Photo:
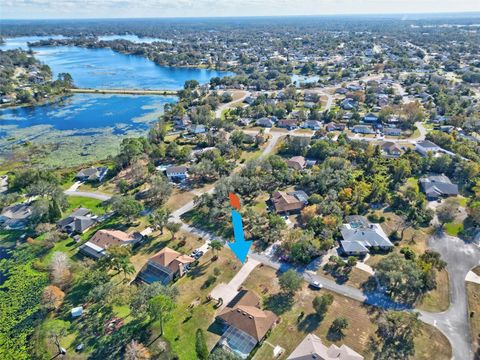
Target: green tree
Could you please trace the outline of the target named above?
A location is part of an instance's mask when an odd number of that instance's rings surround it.
[[[415,354],[414,342],[415,336],[420,332],[420,321],[416,312],[392,311],[388,311],[380,320],[378,326],[377,334],[382,340],[382,344],[375,356],[375,360],[401,360],[409,358]]]
[[[135,217],[139,215],[143,208],[142,204],[137,201],[131,196],[115,196],[110,200],[113,212],[114,211],[119,215],[126,218],[131,223]]]
[[[165,321],[167,321],[171,315],[171,312],[175,309],[176,305],[172,298],[163,294],[161,294],[154,297],[149,301],[148,306],[148,313],[153,321],[160,321],[160,336],[163,336],[163,329]]]
[[[105,256],[104,256],[99,260],[98,265],[100,268],[104,268],[116,272],[116,274],[123,273],[125,278],[130,275],[135,273],[135,269],[132,264],[130,260],[132,254],[130,248],[126,246],[111,246],[107,248]]]
[[[333,302],[334,298],[333,295],[329,294],[325,294],[321,296],[317,296],[313,299],[312,304],[317,314],[320,318],[323,318],[327,312],[329,307]]]
[[[455,220],[456,215],[458,212],[458,202],[455,201],[455,199],[447,199],[437,210],[437,216],[439,221],[442,226]]]
[[[198,329],[196,330],[195,339],[195,348],[197,356],[199,360],[207,360],[209,356],[209,353],[204,333],[202,329]]]
[[[49,206],[49,219],[50,223],[54,223],[60,219],[62,215],[62,213],[60,207],[58,203],[54,198],[50,203]]]
[[[163,205],[168,199],[172,191],[172,189],[165,176],[155,176],[149,183],[150,187],[146,193],[146,197],[145,201],[148,206],[153,207],[157,207]]]
[[[166,209],[162,208],[155,210],[154,212],[149,215],[149,221],[152,226],[156,229],[161,231],[161,234],[163,234],[163,228],[166,226],[171,215],[170,211]]]
[[[213,252],[215,257],[217,256],[218,251],[220,251],[223,247],[223,243],[219,240],[214,240],[209,243],[209,247],[212,251]]]
[[[164,295],[170,297],[174,302],[178,294],[178,289],[174,286],[165,286],[159,282],[155,282],[149,285],[145,284],[139,285],[131,298],[130,305],[131,312],[135,316],[140,317],[144,316],[148,314],[149,301],[153,298],[159,295]]]
[[[280,274],[279,281],[280,287],[282,291],[292,296],[301,288],[302,284],[302,278],[295,270],[291,269],[289,269],[281,275]]]
[[[335,318],[330,327],[329,331],[335,334],[340,338],[344,338],[343,330],[347,328],[349,324],[348,325],[348,320],[344,317],[342,316],[338,316],[340,317]]]

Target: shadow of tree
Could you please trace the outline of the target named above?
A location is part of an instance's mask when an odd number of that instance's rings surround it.
[[[219,321],[215,321],[208,327],[207,331],[213,334],[220,336],[225,332],[225,327]]]
[[[310,313],[312,314],[309,314],[303,319],[298,323],[297,328],[300,331],[306,333],[310,333],[316,330],[320,324],[323,319],[322,317],[315,313]]]
[[[187,274],[188,277],[192,279],[195,279],[204,275],[205,275],[209,263],[207,262],[205,262],[205,263],[197,265],[198,266],[193,267],[191,271]]]
[[[345,337],[345,334],[340,330],[333,329],[331,326],[329,329],[326,337],[328,341],[335,342],[341,340]]]
[[[283,293],[279,293],[270,296],[266,299],[264,304],[267,309],[273,312],[277,315],[280,315],[288,311],[293,307],[294,299],[291,295]]]

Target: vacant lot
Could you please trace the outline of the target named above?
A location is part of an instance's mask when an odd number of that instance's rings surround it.
[[[344,332],[345,336],[343,340],[335,341],[337,345],[345,344],[364,355],[366,359],[372,359],[374,354],[369,351],[368,347],[371,337],[375,338],[377,310],[364,305],[358,302],[333,293],[334,301],[323,320],[320,320],[314,313],[312,301],[315,296],[323,294],[328,291],[313,291],[305,285],[297,295],[290,307],[285,306],[280,316],[281,322],[275,327],[270,335],[256,353],[253,359],[258,360],[269,360],[273,358],[273,346],[279,345],[286,350],[280,359],[285,359],[308,333],[314,333],[319,336],[326,345],[333,343],[327,339],[328,330],[333,320],[338,316],[343,316],[348,319],[349,326]],[[436,354],[436,359],[446,360],[451,358],[451,349],[447,339],[438,331],[432,327],[422,324],[422,331],[416,340],[416,354],[415,359],[432,359],[431,354]],[[265,267],[259,267],[252,272],[243,286],[262,295],[265,306],[275,304],[274,299],[279,290],[278,283],[274,269]],[[278,310],[283,308],[277,307]]]

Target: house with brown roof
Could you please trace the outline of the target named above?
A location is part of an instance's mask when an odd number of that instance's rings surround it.
[[[299,212],[308,202],[308,195],[303,191],[283,192],[285,191],[275,191],[272,195],[270,200],[274,208],[276,213],[292,213]]]
[[[304,157],[302,156],[293,156],[295,157],[291,157],[287,162],[288,167],[292,168],[299,171],[304,169],[306,165],[306,161]]]
[[[382,142],[381,147],[382,151],[387,155],[393,157],[398,157],[402,155],[402,150],[393,142],[386,141],[388,142]]]
[[[244,359],[246,359],[255,346],[265,338],[267,333],[274,325],[277,322],[278,318],[273,312],[260,309],[260,299],[254,292],[243,290],[217,315],[216,320],[223,324],[226,329],[218,343],[218,345],[234,353]]]
[[[189,256],[180,253],[172,249],[165,247],[152,257],[148,261],[144,268],[140,272],[137,277],[137,279],[148,284],[155,282],[160,282],[165,285],[178,278],[184,275],[188,269],[191,263],[192,263],[196,260]]]
[[[324,345],[319,337],[314,334],[308,334],[305,338],[290,355],[286,360],[309,360],[313,359],[320,360],[364,360],[363,356],[359,354],[349,347],[343,344],[339,347],[333,344],[329,347]]]
[[[107,249],[112,246],[123,246],[132,245],[136,243],[142,239],[132,235],[119,230],[111,230],[103,229],[96,232],[91,239],[81,246],[79,250],[82,253],[95,259],[98,259],[105,255]]]

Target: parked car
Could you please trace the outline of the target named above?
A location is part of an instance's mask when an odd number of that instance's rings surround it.
[[[313,289],[317,289],[319,290],[323,288],[323,286],[320,282],[316,281],[314,281],[310,283],[310,287],[315,288]]]

